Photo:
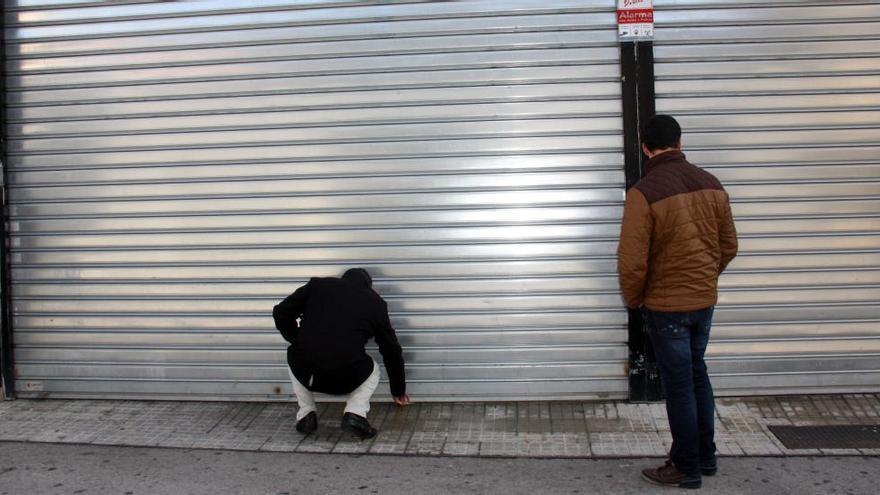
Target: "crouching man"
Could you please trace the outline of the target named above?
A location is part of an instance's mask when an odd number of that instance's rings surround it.
[[[378,433],[367,420],[371,397],[379,383],[379,367],[365,351],[365,342],[374,337],[379,347],[389,379],[391,392],[397,405],[406,406],[411,401],[405,390],[404,362],[401,348],[389,319],[386,302],[372,289],[372,280],[367,271],[361,268],[354,268],[345,272],[342,278],[313,278],[273,308],[273,315],[277,329],[290,344],[287,355],[292,384],[299,405],[296,430],[307,435],[317,430],[317,417],[313,392],[348,396],[341,425],[342,429],[361,439],[373,438]]]

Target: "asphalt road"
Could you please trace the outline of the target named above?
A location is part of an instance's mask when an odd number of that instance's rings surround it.
[[[305,494],[395,494],[418,495],[445,494],[625,494],[692,493],[684,490],[650,485],[639,477],[641,467],[659,464],[659,459],[511,459],[340,455],[242,452],[231,451],[0,442],[0,495],[91,494],[139,495],[146,494],[253,494],[282,495]],[[695,493],[716,494],[845,494],[872,495],[880,493],[880,457],[837,457],[753,458],[721,458],[719,476],[704,478],[703,489]]]

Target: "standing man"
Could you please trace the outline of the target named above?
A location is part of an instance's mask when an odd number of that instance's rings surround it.
[[[296,430],[307,435],[317,430],[317,418],[313,392],[348,396],[341,428],[361,439],[368,439],[377,435],[377,430],[370,425],[366,417],[370,407],[369,401],[379,382],[379,367],[365,351],[365,343],[374,336],[386,367],[395,404],[406,407],[411,401],[405,390],[404,362],[401,348],[388,316],[387,304],[372,288],[372,280],[366,269],[354,268],[345,272],[342,278],[313,278],[273,308],[273,315],[277,329],[289,343],[287,357],[293,389],[299,405]]]
[[[704,360],[717,294],[718,277],[737,253],[737,238],[728,195],[716,177],[688,162],[681,150],[681,128],[674,118],[659,114],[649,121],[643,132],[642,150],[649,158],[645,165],[646,176],[627,192],[618,252],[618,270],[622,294],[627,308],[641,310],[653,346],[666,398],[666,407],[673,439],[669,460],[661,467],[642,470],[643,477],[652,483],[685,488],[700,488],[702,475],[714,475],[717,471],[714,438],[714,397]]]

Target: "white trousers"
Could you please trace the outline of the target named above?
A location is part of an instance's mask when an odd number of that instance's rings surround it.
[[[374,362],[374,367],[373,371],[365,381],[357,388],[349,394],[346,402],[345,413],[349,412],[365,418],[370,409],[370,400],[379,383],[380,376],[378,364]],[[299,407],[296,417],[297,421],[299,421],[311,412],[316,411],[316,406],[313,394],[306,386],[299,382],[288,367],[288,370],[292,384],[294,393],[297,399]]]

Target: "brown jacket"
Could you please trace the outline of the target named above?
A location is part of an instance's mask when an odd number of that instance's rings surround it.
[[[689,163],[681,151],[673,150],[656,155],[646,163],[646,176],[627,192],[618,252],[618,270],[622,295],[627,306],[634,309],[642,305],[654,311],[682,312],[704,309],[717,303],[717,279],[737,252],[737,238],[728,196],[718,179],[711,174]]]

